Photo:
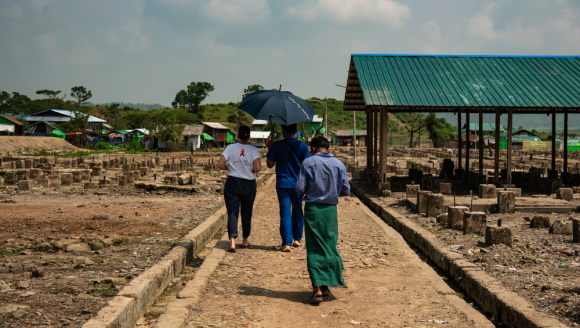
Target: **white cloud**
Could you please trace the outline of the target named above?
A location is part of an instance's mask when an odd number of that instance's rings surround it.
[[[150,39],[146,36],[142,35],[139,21],[135,20],[136,21],[131,22],[124,26],[125,31],[130,35],[130,40],[128,44],[123,48],[123,51],[128,54],[141,54],[145,50],[150,47],[151,43]]]
[[[478,14],[469,21],[468,34],[474,37],[482,39],[486,41],[493,41],[514,44],[537,46],[542,45],[542,40],[537,30],[531,27],[523,27],[521,18],[517,17],[512,21],[507,23],[505,29],[497,29],[492,15],[496,6],[493,2],[482,12]]]
[[[319,18],[323,18],[340,23],[371,23],[399,28],[403,26],[403,21],[411,18],[411,12],[408,6],[404,5],[392,0],[319,0],[314,4],[305,4],[287,8],[287,15],[291,17],[297,17],[303,20],[313,20]]]
[[[211,19],[212,21],[226,23],[241,23],[246,24],[263,21],[270,17],[270,9],[267,0],[210,0],[207,4],[202,5],[200,9],[203,15]]]
[[[427,38],[428,42],[421,49],[422,54],[440,54],[444,53],[441,40],[441,32],[439,27],[434,21],[430,21],[421,27],[421,30]]]
[[[580,51],[580,42],[577,41],[580,40],[580,25],[576,23],[578,22],[578,18],[573,12],[568,10],[564,13],[562,18],[557,20],[552,24],[555,31],[558,32],[558,38],[562,40],[561,43],[571,50],[576,53]]]

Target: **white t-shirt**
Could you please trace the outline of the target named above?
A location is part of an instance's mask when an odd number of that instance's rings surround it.
[[[255,180],[255,175],[253,171],[253,161],[258,158],[260,158],[259,150],[253,146],[236,143],[227,146],[222,154],[227,162],[229,171],[228,176],[236,177],[248,180]]]

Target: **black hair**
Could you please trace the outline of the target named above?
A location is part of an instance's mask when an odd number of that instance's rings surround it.
[[[290,125],[282,125],[282,130],[288,134],[296,134],[297,130],[297,124],[292,124]]]
[[[330,145],[329,141],[323,136],[320,135],[315,137],[311,140],[310,145],[313,149],[320,148],[329,149]]]
[[[238,132],[238,138],[241,140],[245,140],[250,138],[250,127],[243,125],[239,127]]]

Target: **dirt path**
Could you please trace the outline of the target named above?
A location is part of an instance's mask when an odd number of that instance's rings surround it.
[[[266,187],[266,194],[255,205],[252,234],[250,240],[254,245],[248,249],[239,249],[236,254],[228,253],[210,279],[201,301],[191,313],[186,327],[294,327],[305,326],[326,327],[377,326],[396,327],[428,327],[445,322],[445,327],[493,327],[492,323],[462,300],[441,278],[411,250],[399,234],[381,221],[355,197],[342,198],[339,207],[339,220],[340,230],[339,247],[345,266],[344,274],[347,288],[332,288],[333,296],[317,307],[306,304],[311,294],[310,280],[306,268],[306,253],[304,247],[294,248],[291,253],[282,253],[273,248],[280,243],[278,208],[274,182]]]

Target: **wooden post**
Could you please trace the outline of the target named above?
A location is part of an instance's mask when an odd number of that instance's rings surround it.
[[[372,158],[373,146],[373,127],[371,110],[367,108],[367,162],[367,167],[370,171],[372,168],[373,162]]]
[[[374,134],[374,144],[373,142],[374,148],[373,154],[374,156],[374,162],[373,166],[375,174],[376,172],[377,174],[379,170],[378,163],[378,137],[379,133],[378,126],[378,115],[379,109],[375,107],[374,106],[373,112],[374,110],[374,118],[373,120],[374,126],[373,130]]]
[[[385,182],[385,176],[387,172],[387,150],[388,144],[387,140],[388,136],[388,109],[382,106],[380,116],[380,156],[379,160],[380,175],[383,182]]]
[[[461,122],[461,113],[460,109],[457,113],[458,117],[458,125],[457,123],[458,129],[458,168],[461,169],[462,167],[462,136],[461,129],[462,131]]]
[[[500,142],[500,132],[499,128],[501,124],[500,119],[501,113],[499,109],[496,109],[495,116],[495,136],[494,134],[495,142],[494,146],[495,150],[494,171],[494,179],[496,182],[499,181],[499,164],[500,146],[499,148]]]
[[[556,134],[555,136],[556,130],[556,116],[555,109],[552,109],[552,114],[551,112],[552,118],[552,151],[551,164],[551,168],[552,170],[556,170],[556,164],[555,166],[556,160]]]
[[[466,148],[465,169],[465,177],[469,177],[469,166],[470,146],[470,112],[468,108],[466,111]]]
[[[511,107],[508,111],[508,125],[507,152],[507,184],[511,184],[511,179],[512,159],[512,136],[513,114],[513,110]]]
[[[483,165],[484,149],[483,130],[483,110],[481,107],[479,110],[479,175],[483,175]]]
[[[356,169],[357,157],[357,143],[356,124],[356,111],[353,111],[353,158],[354,166]]]
[[[568,172],[568,152],[567,148],[568,136],[568,110],[565,110],[564,115],[564,149],[563,168],[563,172],[566,173]]]

